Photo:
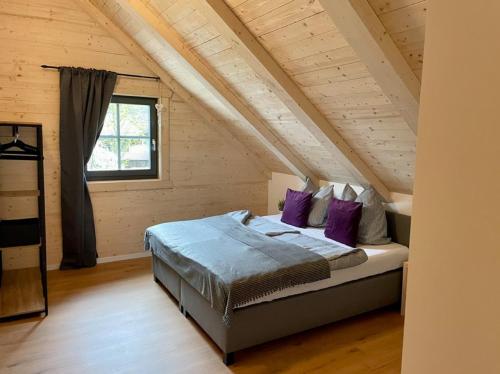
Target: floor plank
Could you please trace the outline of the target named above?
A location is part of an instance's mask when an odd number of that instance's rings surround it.
[[[173,300],[152,279],[149,258],[100,265],[95,268],[75,271],[49,271],[49,316],[44,319],[33,319],[0,324],[0,372],[5,373],[229,373],[378,373],[400,373],[403,321],[397,310],[385,310],[368,314],[239,352],[236,356],[236,364],[227,369],[221,362],[221,353],[193,321],[182,316]]]

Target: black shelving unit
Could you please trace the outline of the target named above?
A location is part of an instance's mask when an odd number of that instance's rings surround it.
[[[0,122],[0,129],[6,127],[11,129],[11,131],[14,139],[21,129],[33,129],[36,133],[36,145],[29,144],[37,149],[33,152],[27,153],[21,150],[10,149],[6,151],[0,151],[0,160],[11,160],[8,162],[25,161],[32,161],[37,163],[37,191],[4,191],[0,192],[4,196],[16,197],[29,195],[33,196],[37,195],[38,213],[38,217],[32,217],[24,219],[12,219],[0,220],[0,289],[7,286],[1,282],[3,273],[2,266],[2,248],[9,248],[9,250],[23,250],[23,246],[29,246],[34,245],[38,246],[40,281],[42,289],[43,300],[39,309],[23,311],[20,311],[11,315],[0,315],[0,321],[29,317],[42,314],[48,315],[46,248],[45,213],[44,182],[43,147],[42,124],[22,123],[8,123]],[[21,168],[18,173],[24,173]]]

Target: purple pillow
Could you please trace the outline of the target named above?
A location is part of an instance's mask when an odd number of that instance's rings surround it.
[[[362,214],[362,210],[363,204],[358,202],[339,200],[334,198],[330,204],[328,211],[328,217],[325,230],[325,237],[329,238],[352,247],[356,247],[357,239],[358,229]]]
[[[311,205],[312,193],[296,191],[288,189],[286,195],[286,197],[283,212],[281,219],[282,222],[298,227],[306,227],[309,213]]]

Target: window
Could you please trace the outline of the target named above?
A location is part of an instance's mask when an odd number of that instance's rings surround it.
[[[158,174],[157,162],[157,112],[155,106],[157,99],[136,97],[118,96],[114,95],[112,99],[106,116],[103,128],[92,154],[91,158],[86,167],[86,175],[88,180],[92,181],[138,179],[146,179],[157,178]]]

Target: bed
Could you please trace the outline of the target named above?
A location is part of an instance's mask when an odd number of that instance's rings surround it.
[[[360,246],[368,256],[368,261],[356,266],[332,271],[330,278],[293,286],[267,294],[236,306],[232,310],[230,326],[224,322],[223,313],[215,308],[211,304],[182,272],[174,270],[168,263],[173,264],[153,250],[152,260],[155,281],[163,286],[178,301],[181,312],[192,317],[196,322],[211,338],[222,351],[224,364],[229,365],[234,362],[234,353],[249,347],[387,306],[399,305],[401,296],[402,274],[402,265],[407,260],[410,228],[410,217],[394,213],[387,212],[388,232],[394,243],[380,246]],[[322,229],[306,228],[299,229],[302,234],[310,237],[325,240]],[[271,222],[281,223],[279,215],[262,217]]]

